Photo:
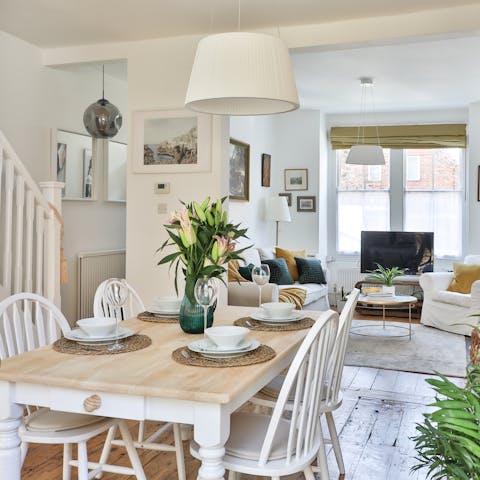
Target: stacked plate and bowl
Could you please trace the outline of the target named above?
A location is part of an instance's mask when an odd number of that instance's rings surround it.
[[[128,328],[118,326],[118,333],[116,330],[116,318],[98,317],[92,317],[83,319],[77,321],[78,328],[76,328],[64,333],[65,338],[76,342],[83,345],[108,345],[114,343],[117,339],[119,340],[127,338],[133,335],[135,332]]]
[[[262,304],[260,311],[250,315],[251,318],[260,322],[273,325],[276,324],[285,324],[301,320],[305,317],[305,313],[302,311],[295,310],[295,304],[284,302],[271,302]]]
[[[176,318],[178,317],[182,300],[180,298],[173,296],[164,296],[155,298],[152,306],[147,308],[147,312],[151,313],[156,316],[160,317],[169,318],[169,317]]]

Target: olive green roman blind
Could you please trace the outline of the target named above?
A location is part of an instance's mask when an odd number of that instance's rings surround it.
[[[466,148],[466,124],[433,124],[431,125],[408,125],[386,126],[370,126],[360,127],[360,137],[359,134],[359,127],[332,127],[330,130],[330,142],[334,150],[343,149],[349,149],[353,145],[361,144],[370,145],[380,145],[385,148],[401,149],[408,148]]]

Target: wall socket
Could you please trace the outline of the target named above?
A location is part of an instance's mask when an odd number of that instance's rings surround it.
[[[165,182],[161,183],[160,182],[154,184],[154,193],[157,194],[168,194],[170,191],[170,183]]]
[[[167,204],[165,203],[158,203],[157,206],[157,214],[166,214],[167,212]]]

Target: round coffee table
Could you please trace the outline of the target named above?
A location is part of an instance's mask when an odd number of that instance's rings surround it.
[[[376,297],[365,295],[360,295],[357,302],[366,308],[377,309],[382,308],[382,324],[372,322],[372,325],[365,325],[355,326],[351,328],[352,333],[360,335],[372,336],[401,337],[407,337],[412,338],[412,321],[411,312],[417,301],[417,298],[413,296],[404,296],[400,295],[388,297]],[[392,323],[386,324],[386,311],[396,309],[403,309],[408,309],[408,326],[393,324]],[[365,334],[365,329],[372,329],[382,327],[382,331],[377,333],[371,333],[371,330]],[[396,329],[405,330],[409,333],[391,333],[389,329]]]

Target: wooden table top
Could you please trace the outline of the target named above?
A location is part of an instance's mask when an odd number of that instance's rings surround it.
[[[267,362],[244,367],[218,368],[195,367],[178,364],[171,357],[172,351],[193,341],[202,338],[202,334],[194,335],[184,333],[177,324],[164,324],[141,321],[135,318],[127,320],[122,324],[140,333],[148,335],[152,340],[152,345],[143,350],[121,354],[93,356],[68,354],[56,352],[49,346],[20,355],[3,361],[0,368],[0,380],[32,383],[59,387],[83,389],[115,393],[220,403],[227,403],[264,374],[276,363],[280,361],[296,349],[309,330],[278,332],[252,331],[249,336],[273,348],[277,354],[275,358]],[[235,319],[246,316],[259,310],[249,307],[218,306],[214,318],[214,326],[232,324]],[[312,318],[318,318],[321,312],[308,312]]]

